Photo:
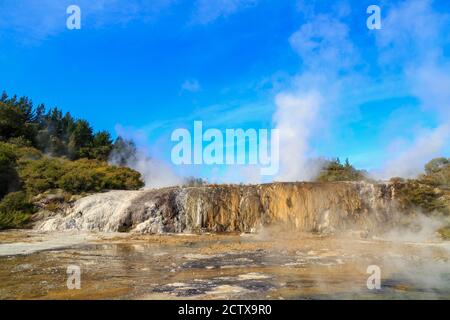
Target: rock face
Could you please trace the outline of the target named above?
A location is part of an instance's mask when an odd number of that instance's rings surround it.
[[[65,230],[69,229],[124,232],[130,231],[144,233],[219,232],[252,232],[263,226],[272,225],[281,225],[299,231],[331,232],[352,229],[374,232],[387,228],[395,223],[397,212],[395,204],[395,187],[389,184],[371,184],[363,182],[331,182],[329,183],[278,183],[255,185],[213,185],[197,187],[176,187],[150,190],[130,191],[114,191],[88,196],[75,202],[66,212],[37,223],[35,227],[40,230]]]

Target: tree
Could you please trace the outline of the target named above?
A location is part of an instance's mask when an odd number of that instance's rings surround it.
[[[69,140],[69,158],[74,159],[85,157],[89,157],[89,149],[92,145],[93,139],[93,131],[88,122],[84,120],[76,120],[73,131],[71,133]]]
[[[100,131],[95,134],[93,140],[93,146],[96,147],[104,146],[108,146],[112,145],[112,142],[110,134],[106,131]]]
[[[0,101],[0,141],[7,141],[12,138],[24,137],[25,140],[34,141],[35,133],[35,127],[33,124],[33,113],[31,101],[21,98],[17,103],[15,98],[12,100],[7,98],[6,102]]]
[[[450,159],[442,157],[436,158],[428,162],[425,166],[425,175],[419,176],[419,180],[423,183],[427,184],[431,186],[450,188]]]
[[[120,166],[125,166],[129,163],[135,162],[137,158],[137,149],[135,143],[131,140],[123,139],[120,135],[116,140],[113,146],[112,151],[110,155],[110,160],[111,162]]]
[[[185,186],[194,187],[203,186],[208,184],[207,180],[206,180],[202,178],[198,178],[193,176],[188,176],[190,177],[185,178],[183,182],[184,187]]]
[[[90,153],[90,157],[96,159],[100,160],[107,161],[113,147],[111,138],[110,134],[106,131],[100,131],[94,135],[93,140],[92,148]]]
[[[437,158],[433,159],[426,164],[425,166],[425,170],[426,174],[431,174],[436,173],[440,171],[447,166],[449,166],[450,164],[450,159],[445,158],[443,157],[439,157],[441,158]]]
[[[34,108],[31,99],[24,97],[19,98],[15,95],[10,97],[4,91],[0,96],[0,228],[22,226],[28,219],[34,209],[29,200],[38,194],[54,189],[62,189],[69,192],[91,192],[112,189],[136,189],[144,186],[139,173],[129,168],[112,166],[105,163],[109,158],[112,152],[113,146],[110,134],[106,131],[94,132],[90,124],[84,120],[77,120],[68,112],[63,115],[62,109],[52,108],[47,111],[45,105],[41,104]],[[119,138],[115,144],[117,158],[122,166],[126,165],[129,159],[135,159],[136,147],[132,142]],[[43,156],[42,152],[51,155],[52,157]],[[66,157],[77,161],[69,161]]]
[[[351,166],[351,165],[348,158],[346,158],[345,162],[345,166],[346,168],[350,168]]]
[[[53,156],[67,156],[71,159],[78,159],[84,157],[102,160],[104,161],[108,159],[113,146],[111,138],[106,131],[95,133],[87,121],[74,119],[69,112],[63,114],[62,110],[56,107],[52,108],[47,111],[45,105],[39,104],[34,110],[32,101],[26,97],[19,98],[16,96],[9,97],[4,91],[0,97],[0,141],[9,142],[19,145],[26,146],[33,146],[40,150]]]
[[[44,126],[45,124],[45,105],[41,104],[39,104],[34,113],[34,115],[33,122],[37,123],[40,126]]]
[[[3,91],[1,96],[0,98],[0,102],[6,103],[7,99],[8,99],[8,95],[7,95],[6,91]]]
[[[9,145],[4,143],[0,143],[0,200],[4,196],[9,192],[14,191],[19,188],[20,184],[19,178],[15,168],[16,164],[17,157],[13,150]]]

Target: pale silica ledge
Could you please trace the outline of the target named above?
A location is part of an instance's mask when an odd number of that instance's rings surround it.
[[[62,213],[38,222],[34,227],[40,231],[71,230],[113,232],[166,233],[217,232],[256,232],[261,227],[271,225],[282,225],[301,232],[311,232],[328,233],[340,230],[355,230],[371,233],[385,231],[396,224],[400,216],[395,197],[395,187],[391,184],[375,184],[364,182],[341,182],[303,183],[275,183],[256,185],[213,185],[194,187],[179,187],[134,191],[114,191],[91,195],[78,200]]]

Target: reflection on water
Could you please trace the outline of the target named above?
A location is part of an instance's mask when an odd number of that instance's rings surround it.
[[[277,236],[268,237],[229,235],[206,235],[126,236],[105,238],[97,234],[86,243],[24,255],[13,255],[0,257],[0,299],[166,299],[203,299],[226,298],[251,299],[427,299],[431,298],[450,299],[450,243],[401,243],[306,235],[293,238]],[[67,290],[67,265],[78,265],[81,269],[81,290]],[[366,272],[368,265],[378,265],[381,269],[381,290],[367,290],[366,280],[370,275]],[[26,232],[11,234],[19,240],[33,242],[33,238]],[[8,238],[8,234],[2,233],[1,239]]]

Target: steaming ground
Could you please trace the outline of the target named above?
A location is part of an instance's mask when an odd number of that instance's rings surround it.
[[[247,186],[227,185],[132,191],[114,191],[88,196],[67,205],[66,212],[38,215],[35,230],[0,232],[0,299],[18,299],[25,298],[48,299],[84,298],[91,299],[115,298],[120,299],[214,299],[218,298],[253,299],[410,299],[450,299],[450,242],[443,241],[434,233],[442,222],[413,212],[400,212],[395,204],[395,186],[390,184],[350,183],[282,183]],[[70,264],[81,267],[81,290],[68,290],[66,269]],[[381,290],[367,289],[367,268],[374,265],[381,269]]]
[[[357,235],[349,233],[341,236],[322,236],[311,234],[289,233],[277,228],[266,228],[257,234],[147,235],[89,233],[83,240],[70,244],[68,239],[64,246],[43,248],[53,239],[65,237],[70,240],[73,233],[39,233],[31,231],[8,231],[0,234],[0,253],[8,249],[8,255],[0,257],[0,299],[76,299],[80,298],[95,299],[115,298],[122,299],[213,299],[224,298],[247,299],[408,299],[450,298],[450,243],[431,238],[420,241],[405,241],[391,238],[362,239]],[[82,271],[81,290],[68,290],[66,268],[74,264],[80,266]],[[369,290],[366,285],[367,277],[366,270],[369,265],[378,265],[381,269],[381,290]],[[27,245],[31,247],[39,245],[41,250],[21,252]],[[16,243],[21,243],[16,252],[12,252]]]
[[[392,184],[375,184],[363,182],[305,183],[278,183],[255,185],[212,185],[193,187],[181,187],[134,191],[113,191],[87,196],[67,205],[67,211],[42,215],[42,219],[37,218],[35,228],[42,231],[70,230],[112,232],[120,231],[144,233],[223,232],[251,232],[267,225],[284,224],[302,232],[317,231],[324,233],[351,229],[364,230],[369,233],[394,226],[398,221],[398,212],[394,196],[396,187]]]

